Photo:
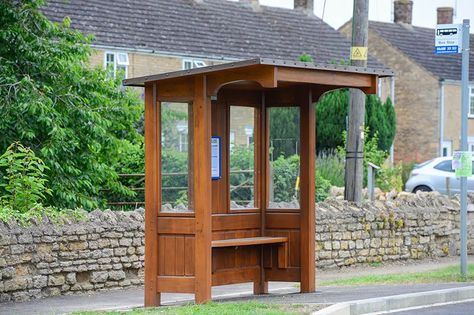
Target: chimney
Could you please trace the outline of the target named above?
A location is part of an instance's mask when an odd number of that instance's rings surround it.
[[[260,7],[259,0],[239,0],[239,2],[245,5],[249,6],[255,11],[259,11],[260,9]]]
[[[397,23],[402,23],[411,24],[412,22],[412,13],[413,1],[409,0],[395,0],[394,3],[394,22]]]
[[[297,9],[302,10],[309,14],[314,14],[314,7],[313,0],[294,0],[294,9]]]
[[[452,24],[453,22],[453,8],[451,7],[440,7],[438,8],[437,9],[437,24]]]

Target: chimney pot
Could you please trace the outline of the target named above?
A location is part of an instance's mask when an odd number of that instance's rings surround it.
[[[309,14],[313,14],[314,12],[314,0],[294,0],[294,9],[297,9],[302,10],[308,13]]]
[[[412,15],[413,1],[409,0],[398,0],[394,1],[394,22],[397,23],[402,23],[411,24],[412,22]]]
[[[453,22],[453,8],[451,7],[440,7],[438,8],[437,9],[437,24],[452,24]]]
[[[255,11],[259,11],[260,9],[260,5],[259,0],[239,0],[239,2],[249,6]]]

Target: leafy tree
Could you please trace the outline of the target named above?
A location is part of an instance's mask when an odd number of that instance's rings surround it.
[[[270,138],[272,149],[272,155],[274,160],[281,156],[288,157],[295,154],[297,143],[299,143],[299,135],[300,121],[299,108],[295,107],[279,107],[270,109]]]
[[[47,167],[45,171],[52,194],[45,203],[52,205],[73,208],[80,206],[90,209],[104,202],[99,190],[106,187],[125,194],[127,190],[119,184],[115,170],[126,153],[127,144],[140,143],[140,138],[133,124],[139,120],[141,112],[141,102],[135,92],[120,87],[120,81],[109,78],[105,70],[89,68],[87,64],[91,51],[89,44],[93,39],[69,28],[70,20],[66,17],[62,24],[52,23],[40,13],[39,7],[45,3],[41,0],[0,1],[0,113],[0,152],[4,152],[11,143],[18,141],[31,148]]]
[[[348,113],[349,99],[349,91],[346,89],[340,89],[325,94],[318,103],[316,108],[317,124],[317,148],[318,152],[332,149],[342,145],[343,141],[341,135],[346,129],[346,122]],[[382,103],[377,95],[367,95],[366,100],[366,108],[365,125],[369,130],[368,138],[372,139],[377,132],[378,135],[377,146],[379,150],[388,151],[393,142],[396,130],[396,121],[394,108],[389,97],[386,102]]]

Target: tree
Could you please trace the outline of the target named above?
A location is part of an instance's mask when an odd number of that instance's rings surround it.
[[[323,96],[318,103],[316,108],[317,122],[317,150],[320,151],[337,148],[343,144],[342,132],[346,130],[346,124],[348,112],[348,105],[349,99],[347,89],[340,89],[328,93]],[[365,125],[369,131],[368,136],[371,140],[377,132],[378,136],[378,149],[388,151],[394,140],[396,129],[396,123],[395,110],[389,97],[383,104],[377,95],[366,95],[366,104]]]
[[[134,125],[139,119],[142,109],[141,102],[135,92],[121,87],[120,79],[112,80],[103,69],[90,69],[87,64],[91,51],[89,44],[92,38],[70,29],[70,21],[67,17],[62,24],[52,23],[40,13],[39,7],[45,3],[41,0],[0,1],[0,113],[0,152],[4,152],[11,143],[19,142],[33,150],[45,163],[45,168],[52,194],[47,200],[48,204],[63,207],[78,207],[93,208],[104,202],[99,189],[106,188],[126,194],[126,190],[119,182],[115,170],[129,147],[142,141]]]

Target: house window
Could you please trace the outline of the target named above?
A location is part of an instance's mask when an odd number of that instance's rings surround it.
[[[473,152],[474,152],[474,137],[468,137],[468,151]]]
[[[443,141],[442,146],[442,156],[444,157],[453,155],[452,154],[452,142],[450,141]]]
[[[183,62],[183,70],[186,70],[195,68],[206,67],[207,65],[204,61],[200,60],[188,59],[184,59]]]
[[[469,89],[469,117],[473,117],[474,119],[474,86],[471,86]]]
[[[119,52],[106,52],[105,55],[104,66],[107,70],[109,73],[111,77],[115,78],[117,74],[117,73],[122,72],[125,79],[126,78],[128,77],[128,68],[129,62],[128,55],[127,53]]]

